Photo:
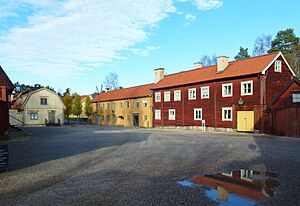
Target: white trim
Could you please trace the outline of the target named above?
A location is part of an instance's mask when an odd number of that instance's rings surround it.
[[[222,85],[222,97],[232,97],[233,95],[233,84],[231,83],[225,83],[223,84]],[[231,86],[231,94],[229,95],[225,95],[224,92],[224,86]]]
[[[174,109],[169,109],[168,112],[168,120],[176,120],[176,110]],[[174,115],[170,115],[170,112],[174,112]]]
[[[203,119],[202,116],[203,118],[202,108],[194,108],[194,120],[202,120]],[[196,117],[196,113],[197,111],[201,111],[201,118],[198,118]]]
[[[276,60],[274,63],[274,72],[276,72],[281,73],[282,71],[282,61],[280,60]]]
[[[276,54],[276,57],[265,67],[261,73],[263,74],[267,73],[266,72],[270,67],[278,58],[280,56],[281,56],[291,72],[293,76],[296,76],[294,72],[291,68],[287,61],[282,53],[283,52],[279,52],[277,56]]]
[[[232,111],[232,107],[222,107],[222,121],[232,121],[233,112]],[[229,119],[230,118],[225,118],[224,113],[225,110],[230,110],[231,112],[231,118]]]
[[[165,93],[164,91],[164,102],[170,102],[171,98],[171,92],[170,91],[166,91]],[[167,100],[166,96],[168,93],[169,97]]]
[[[173,92],[174,96],[174,101],[181,101],[181,90],[176,90]],[[176,94],[174,93],[178,92],[179,93],[179,97],[180,98],[176,99]]]
[[[293,93],[292,96],[292,103],[300,103],[300,93]]]
[[[241,89],[241,96],[244,96],[253,95],[253,80],[248,80],[250,81],[242,81],[240,85]],[[243,86],[244,84],[248,84],[249,82],[251,85],[251,92],[249,93],[244,93],[244,91],[243,88],[244,90]]]
[[[196,88],[191,88],[189,89],[188,90],[188,100],[196,100],[197,96],[197,92]],[[191,98],[190,95],[190,91],[195,91],[195,97]]]
[[[154,98],[155,96],[155,102],[161,102],[161,92],[155,92]],[[157,97],[159,96],[159,101]]]
[[[161,110],[155,110],[155,120],[161,120]]]
[[[203,86],[205,87],[201,87],[201,99],[209,99],[210,97],[210,91],[208,90],[210,90],[209,86]],[[203,94],[203,90],[206,89],[207,89],[208,92],[207,93],[208,96],[207,97],[205,96],[204,98]]]

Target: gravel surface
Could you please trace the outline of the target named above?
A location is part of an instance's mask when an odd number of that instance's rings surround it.
[[[32,133],[32,138],[24,140],[1,142],[9,144],[10,160],[10,172],[0,173],[0,205],[120,205],[218,205],[206,197],[201,189],[193,189],[176,184],[177,181],[190,180],[196,176],[243,169],[261,170],[275,172],[280,174],[280,185],[276,189],[276,196],[259,204],[262,205],[300,205],[300,139],[276,137],[271,136],[205,133],[193,131],[146,129],[127,129],[90,126],[76,127],[42,127],[24,128]]]

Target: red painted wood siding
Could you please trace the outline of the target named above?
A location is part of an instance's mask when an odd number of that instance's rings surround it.
[[[0,90],[0,139],[4,137],[4,133],[9,127],[9,103],[7,102],[8,98],[8,92],[6,91],[6,87],[2,87],[1,85]]]

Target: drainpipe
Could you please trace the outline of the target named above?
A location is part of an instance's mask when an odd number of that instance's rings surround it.
[[[214,126],[215,130],[217,126],[216,115],[216,89],[217,91],[216,85],[216,81],[214,81]]]
[[[181,100],[182,104],[182,126],[185,126],[184,122],[185,118],[184,109],[184,99],[185,101],[184,94],[184,90],[181,90],[182,93],[180,98],[183,100]]]

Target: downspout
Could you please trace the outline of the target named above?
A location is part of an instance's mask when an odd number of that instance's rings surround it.
[[[214,81],[214,126],[215,130],[217,126],[216,113],[216,89],[217,91],[216,85],[216,81]]]
[[[182,104],[182,126],[185,126],[184,122],[185,118],[184,109],[184,102],[185,98],[184,97],[184,93],[182,89],[182,96],[181,94],[182,102],[181,100]]]

